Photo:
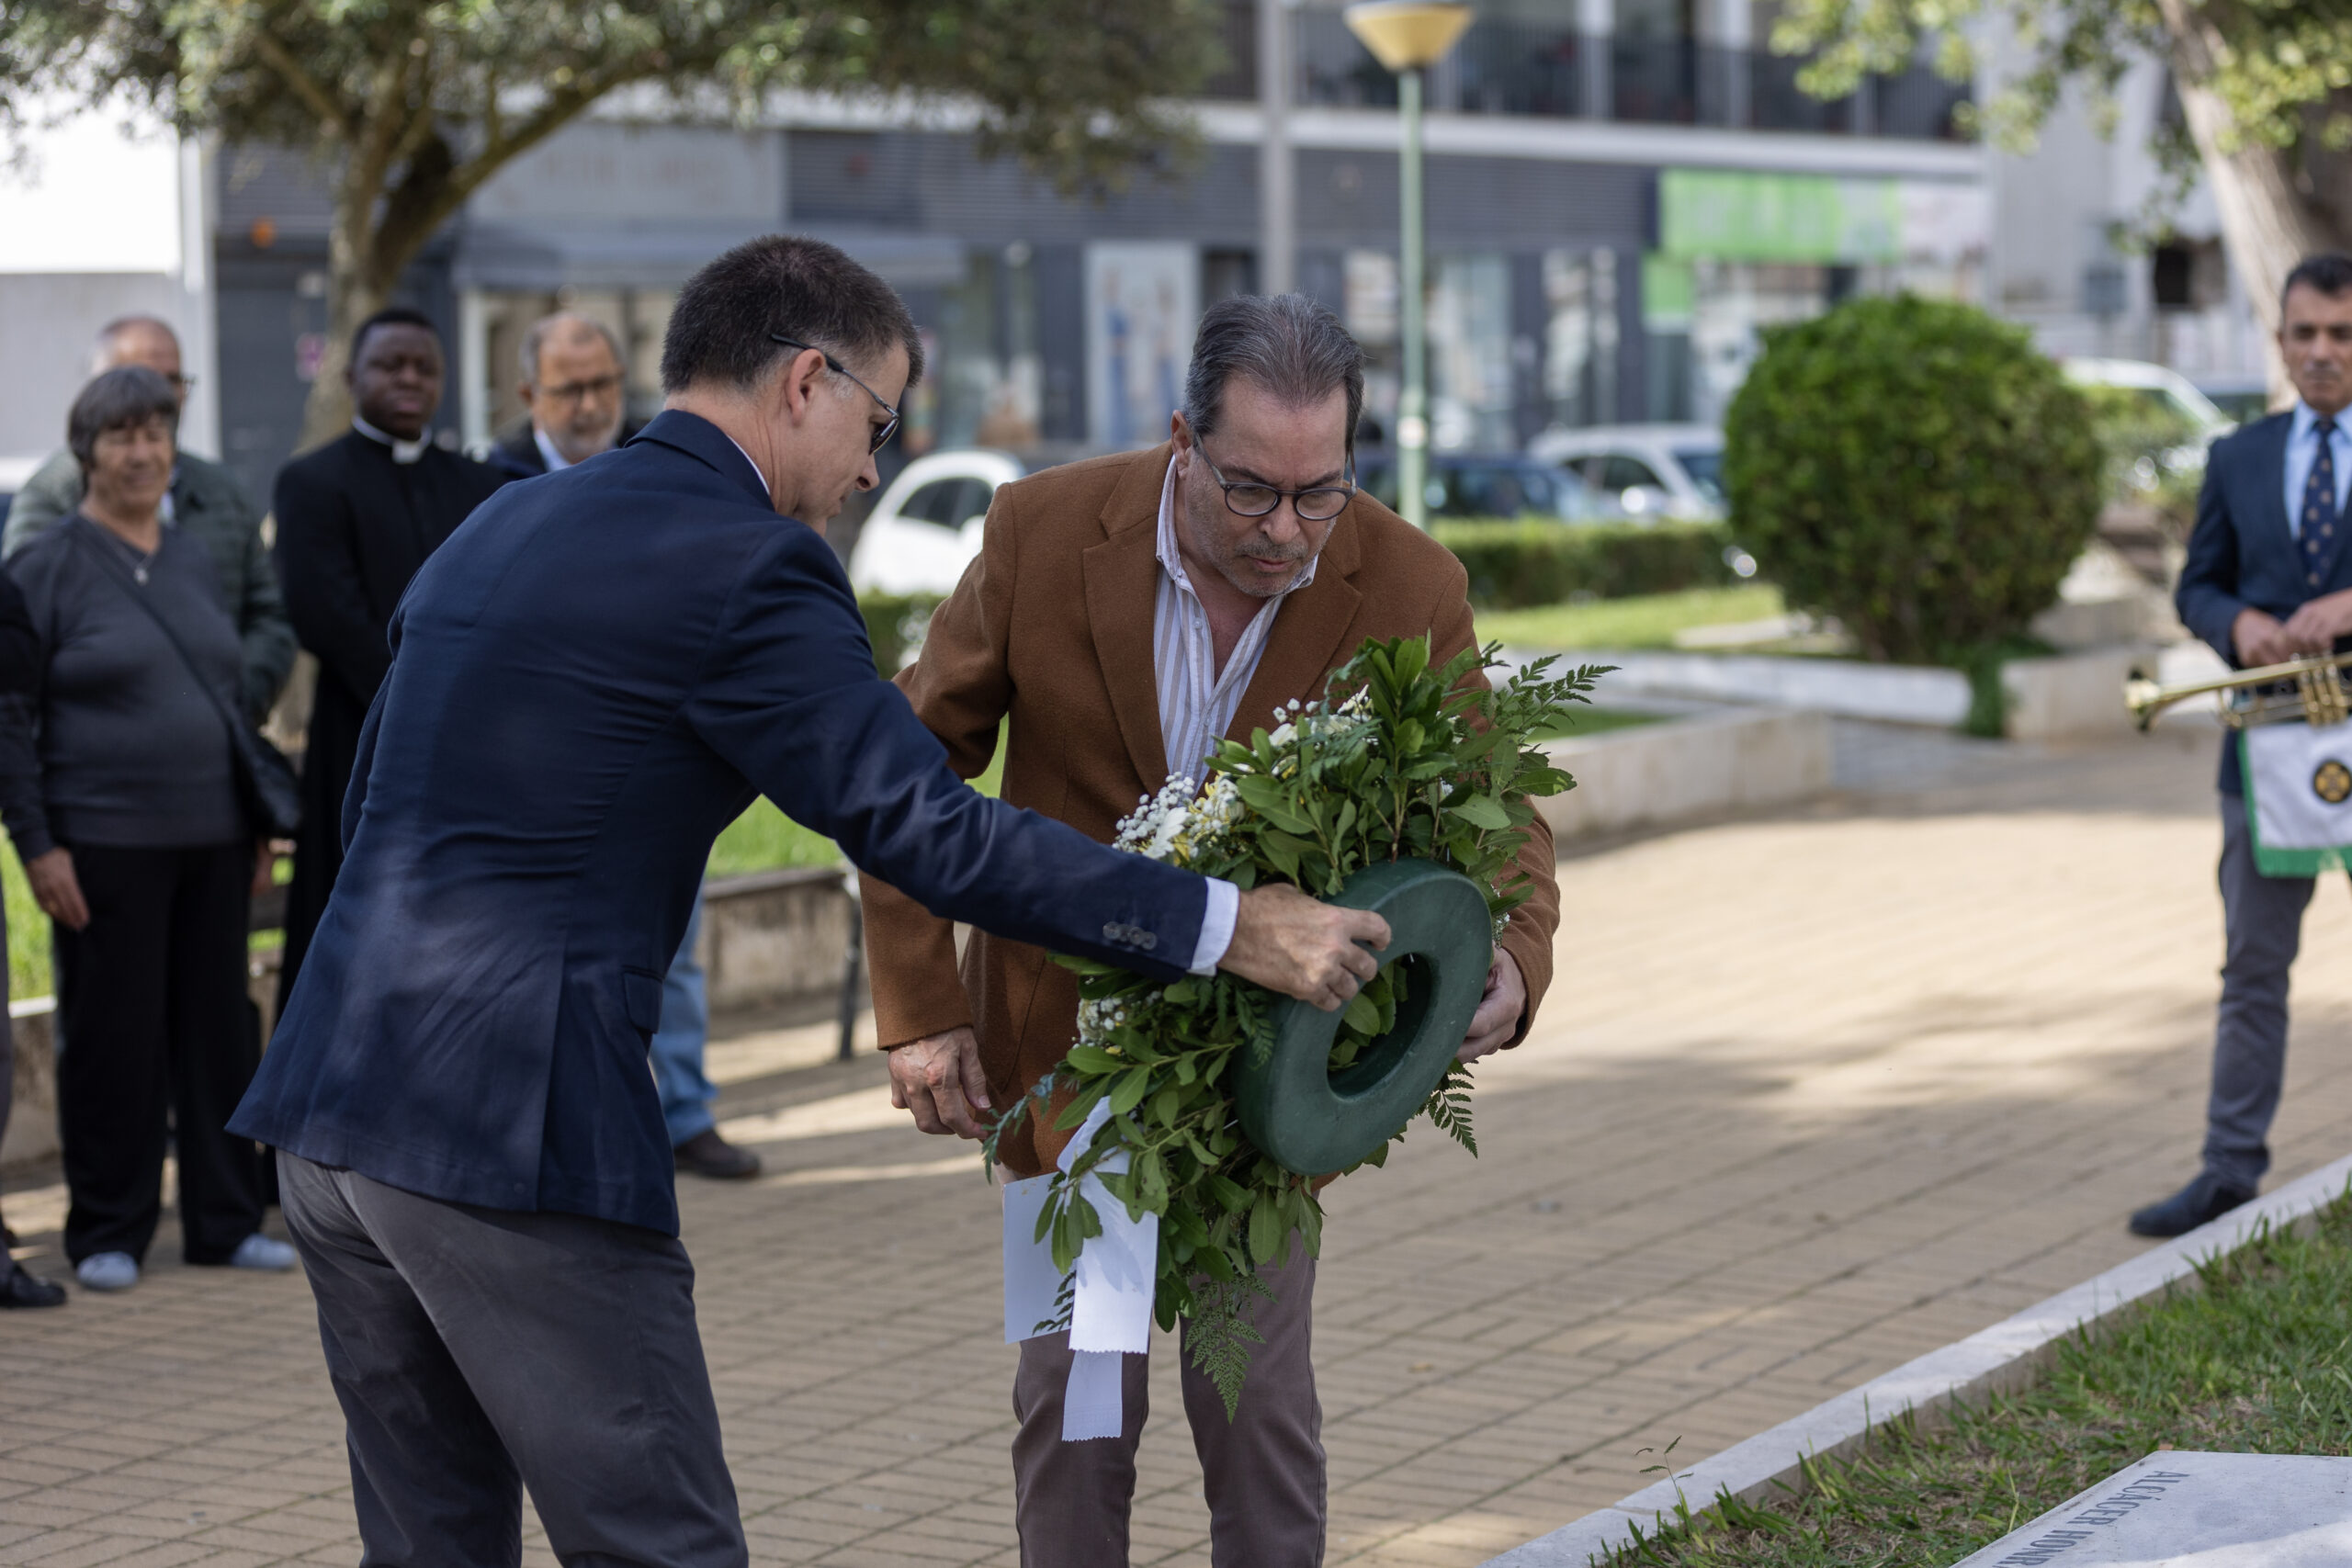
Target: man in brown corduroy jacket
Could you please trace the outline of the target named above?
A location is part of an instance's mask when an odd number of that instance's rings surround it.
[[[1449,552],[1352,486],[1352,435],[1363,400],[1362,351],[1329,310],[1298,296],[1227,299],[1205,313],[1170,444],[1046,471],[997,491],[979,558],[934,616],[920,659],[899,681],[967,777],[984,770],[1004,734],[1003,796],[1108,841],[1117,821],[1175,771],[1197,778],[1215,739],[1272,727],[1277,706],[1320,697],[1328,676],[1368,637],[1430,635],[1435,663],[1476,642],[1463,569]],[[958,966],[952,925],[869,877],[865,892],[878,1037],[890,1051],[894,1098],[928,1132],[978,1136],[990,1107],[1009,1106],[1052,1070],[1075,1038],[1076,979],[1040,950],[975,933]],[[1308,1341],[1314,1262],[1296,1258],[1264,1276],[1273,1297],[1256,1303],[1257,1346],[1237,1416],[1187,1359],[1182,1382],[1212,1516],[1213,1560],[1223,1568],[1312,1568],[1323,1559],[1327,1486]],[[1025,1340],[1015,1388],[1015,1502],[1024,1568],[1100,1568],[1125,1562],[1136,1450],[1146,1412],[1145,1357],[1124,1359],[1124,1433],[1116,1439],[1062,1442],[1063,1394],[1072,1358],[1063,1334]],[[1521,1039],[1549,981],[1558,910],[1552,838],[1539,818],[1519,862],[1535,887],[1507,930],[1461,1053],[1465,1061]],[[1002,1162],[1021,1177],[1046,1170],[1069,1136],[1032,1121],[1002,1141]]]

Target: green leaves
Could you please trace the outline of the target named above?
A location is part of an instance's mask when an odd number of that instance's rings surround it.
[[[1479,795],[1469,796],[1454,804],[1452,808],[1456,815],[1476,827],[1491,830],[1504,830],[1512,826],[1510,817],[1502,805],[1491,796]]]
[[[1487,888],[1489,914],[1499,920],[1527,893],[1514,862],[1534,812],[1529,797],[1572,783],[1545,758],[1541,738],[1558,732],[1601,671],[1590,667],[1561,674],[1547,659],[1489,689],[1483,678],[1496,650],[1468,649],[1433,668],[1427,638],[1366,643],[1331,679],[1322,704],[1285,713],[1275,730],[1220,746],[1207,795],[1230,790],[1212,829],[1183,801],[1181,830],[1159,841],[1170,862],[1249,886],[1277,878],[1327,897],[1363,866],[1405,856],[1434,856]],[[1233,1317],[1261,1288],[1255,1272],[1285,1256],[1295,1235],[1311,1257],[1319,1247],[1323,1214],[1308,1180],[1271,1162],[1242,1135],[1226,1080],[1234,1052],[1268,1048],[1274,999],[1229,976],[1161,983],[1101,965],[1069,964],[1080,977],[1081,1036],[1045,1087],[1067,1100],[1053,1124],[1067,1133],[1107,1100],[1110,1131],[1049,1188],[1040,1235],[1051,1235],[1057,1264],[1098,1224],[1077,1182],[1114,1146],[1130,1156],[1126,1173],[1103,1175],[1103,1187],[1132,1213],[1161,1216],[1155,1310],[1163,1324],[1190,1316],[1194,1356],[1229,1403],[1237,1397],[1255,1334]],[[1342,1011],[1329,1065],[1348,1068],[1394,1027],[1414,970],[1391,963]],[[1449,1077],[1425,1109],[1437,1126],[1469,1146],[1468,1075]],[[1046,1100],[1032,1094],[990,1135],[994,1142]]]

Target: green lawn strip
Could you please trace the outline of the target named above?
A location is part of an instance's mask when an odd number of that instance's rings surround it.
[[[1949,1422],[1926,1430],[1906,1419],[1882,1429],[1856,1458],[1808,1466],[1809,1489],[1756,1509],[1728,1509],[1740,1525],[1703,1515],[1608,1558],[1618,1568],[1944,1568],[2159,1449],[2343,1456],[2352,1448],[2352,1199],[2346,1197],[2293,1234],[2268,1234],[2119,1322],[2062,1341],[2047,1373],[2033,1388],[1951,1411]]]
[[[1708,589],[1514,610],[1487,610],[1476,615],[1477,635],[1485,641],[1499,640],[1514,649],[1671,648],[1676,632],[1697,627],[1765,620],[1786,613],[1779,589],[1769,585],[1752,584],[1736,588]]]

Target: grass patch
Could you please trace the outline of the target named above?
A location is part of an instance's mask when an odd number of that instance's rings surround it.
[[[1955,1411],[1950,1424],[1927,1433],[1905,1422],[1885,1428],[1860,1456],[1811,1468],[1809,1491],[1762,1510],[1735,1508],[1745,1525],[1703,1518],[1611,1557],[1621,1568],[1944,1568],[2159,1449],[2338,1455],[2352,1451],[2352,1332],[2343,1304],[2352,1297],[2352,1196],[2326,1208],[2305,1235],[2270,1235],[2200,1271],[2201,1289],[2181,1289],[2115,1326],[2064,1341],[2048,1377],[2033,1389]]]
[[[1668,716],[1660,714],[1597,707],[1577,709],[1568,724],[1546,732],[1540,739],[1571,739],[1657,723]]]
[[[1523,609],[1481,612],[1477,617],[1477,633],[1482,640],[1500,640],[1510,647],[1539,649],[1668,648],[1678,632],[1695,627],[1762,620],[1786,613],[1780,590],[1769,585],[1752,584],[1735,588],[1709,589]]]

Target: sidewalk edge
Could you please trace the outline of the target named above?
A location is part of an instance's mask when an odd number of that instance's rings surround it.
[[[1684,1502],[1696,1513],[1725,1492],[1745,1502],[1762,1503],[1798,1482],[1804,1459],[1839,1457],[1856,1449],[1874,1427],[1906,1411],[1934,1411],[1951,1402],[2014,1389],[2030,1380],[2054,1344],[2077,1328],[2098,1324],[2193,1274],[2198,1262],[2240,1248],[2263,1225],[2279,1229],[2322,1208],[2352,1188],[2352,1156],[2347,1155],[2181,1237],[2156,1247],[1964,1339],[1944,1347],[1565,1527],[1489,1560],[1482,1568],[1585,1568],[1604,1552],[1633,1544],[1634,1526],[1652,1533]]]

